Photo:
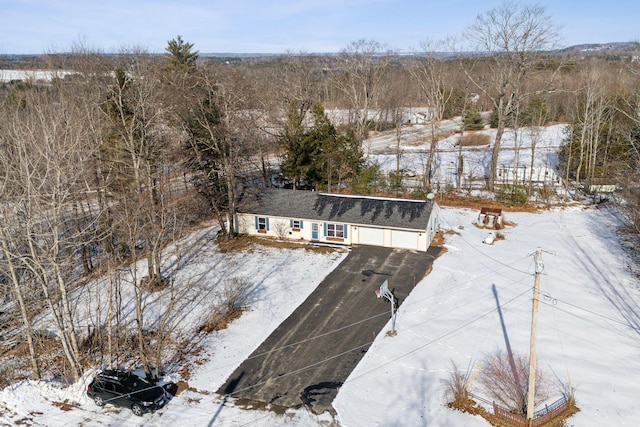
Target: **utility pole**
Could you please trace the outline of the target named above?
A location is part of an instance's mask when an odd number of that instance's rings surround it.
[[[536,368],[536,355],[535,351],[536,337],[536,329],[538,308],[539,296],[540,276],[544,268],[542,261],[542,251],[540,247],[538,247],[534,256],[535,266],[534,293],[533,297],[532,320],[531,325],[530,348],[529,374],[528,389],[528,398],[526,410],[526,416],[527,420],[532,420],[534,413],[535,380]]]

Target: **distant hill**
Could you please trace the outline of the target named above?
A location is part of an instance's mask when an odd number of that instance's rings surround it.
[[[580,44],[556,50],[554,52],[565,54],[576,54],[599,53],[625,53],[640,52],[640,42],[612,42],[610,43],[592,43]]]
[[[597,56],[640,56],[640,42],[632,41],[630,42],[590,43],[579,44],[549,51],[549,53],[567,56],[586,56],[590,55]],[[49,62],[43,64],[42,59],[45,55],[29,54],[0,54],[0,69],[4,70],[27,69],[38,69],[52,66]],[[224,52],[199,52],[200,58],[207,60],[214,60],[232,63],[236,62],[269,60],[287,55],[287,53],[246,53]],[[313,52],[305,54],[311,57],[330,57],[337,56],[338,52]],[[445,52],[437,53],[444,58],[457,56],[461,53]],[[66,58],[70,53],[48,54],[48,56]],[[463,55],[471,56],[482,55],[482,52],[464,52]],[[400,57],[417,55],[414,53],[397,53]],[[107,56],[118,56],[114,53],[106,53]],[[163,54],[151,54],[159,56]]]
[[[625,54],[640,53],[640,42],[612,42],[610,43],[588,43],[575,45],[559,49],[550,50],[548,53],[564,55],[577,55],[582,56],[590,54]],[[212,52],[208,52],[204,53],[200,52],[199,57],[206,59],[212,59],[225,60],[228,62],[236,62],[251,59],[269,59],[286,55],[285,53],[244,53],[224,52],[220,53]],[[337,56],[338,52],[327,52],[323,53],[315,52],[305,54],[309,56]],[[441,57],[452,57],[458,55],[451,52],[438,52]],[[473,56],[482,54],[477,52],[465,52],[463,55]],[[397,54],[400,56],[411,56],[416,55],[413,53]]]

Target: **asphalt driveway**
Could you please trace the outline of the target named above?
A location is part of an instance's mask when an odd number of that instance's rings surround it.
[[[341,264],[328,275],[310,295],[235,371],[217,393],[254,403],[267,403],[275,407],[296,407],[307,405],[316,413],[333,410],[331,404],[340,387],[367,351],[373,339],[390,319],[390,307],[389,302],[375,297],[375,291],[386,278],[390,288],[401,304],[417,282],[429,271],[434,260],[441,252],[441,248],[431,248],[427,253],[369,246],[353,247]]]

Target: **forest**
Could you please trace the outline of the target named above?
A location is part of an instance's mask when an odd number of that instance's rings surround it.
[[[433,161],[441,121],[461,116],[461,135],[489,126],[498,130],[491,144],[492,160],[485,191],[495,194],[502,190],[494,179],[504,130],[566,122],[568,130],[560,152],[562,183],[577,194],[586,182],[602,179],[614,182],[631,231],[640,233],[640,55],[640,43],[629,43],[603,50],[553,50],[555,29],[542,8],[497,9],[481,17],[462,35],[477,46],[476,54],[456,50],[453,41],[425,41],[416,52],[400,55],[374,40],[355,40],[334,56],[301,53],[225,58],[200,55],[195,45],[178,36],[168,41],[165,55],[150,54],[138,46],[107,55],[75,44],[66,54],[0,58],[4,68],[30,67],[52,71],[51,80],[11,80],[0,85],[0,336],[0,387],[21,378],[62,377],[77,380],[88,366],[118,364],[124,356],[138,361],[153,378],[169,355],[163,353],[169,333],[160,321],[152,329],[145,327],[144,297],[160,289],[172,289],[172,279],[162,275],[163,248],[207,220],[221,224],[220,240],[235,239],[234,209],[245,188],[272,186],[274,176],[285,177],[296,188],[363,194],[393,194],[394,183],[381,179],[379,169],[364,156],[363,143],[372,132],[406,127],[405,109],[421,107],[429,111],[431,131],[428,164]],[[107,322],[83,329],[74,324],[77,309],[68,298],[74,290],[98,275],[108,277]],[[120,323],[118,296],[123,286],[131,286],[135,294],[135,325]],[[122,283],[119,273],[139,261],[147,263],[144,275],[133,268],[131,283]],[[56,331],[55,337],[44,334],[34,325],[47,312]],[[433,190],[429,174],[420,177],[421,188],[403,196],[423,197]],[[344,110],[344,119],[333,123],[326,110]],[[524,186],[521,190],[530,193],[540,190]]]

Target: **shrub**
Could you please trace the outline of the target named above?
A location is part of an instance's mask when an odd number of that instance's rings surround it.
[[[232,278],[225,281],[222,285],[221,290],[219,290],[218,295],[221,305],[227,308],[227,311],[237,311],[245,308],[251,303],[251,292],[253,291],[251,283],[244,279]]]
[[[458,143],[464,146],[473,146],[490,145],[490,138],[488,134],[475,132],[471,132],[469,133],[465,133],[463,137],[461,142]]]
[[[483,371],[479,379],[480,383],[490,399],[518,414],[526,414],[526,408],[527,396],[526,387],[528,383],[529,373],[528,357],[518,353],[510,354],[506,352],[499,351],[493,354],[488,355],[483,365]],[[545,372],[538,368],[535,373],[536,378],[535,399],[536,405],[548,399],[552,386],[550,378]]]
[[[418,200],[422,200],[427,198],[427,196],[431,191],[431,189],[423,187],[424,186],[418,186],[413,188],[411,192],[411,197]]]
[[[287,239],[289,237],[288,233],[289,233],[289,223],[283,220],[279,220],[281,221],[275,221],[272,227],[273,231],[275,232],[278,239],[283,240]]]
[[[499,190],[496,194],[496,199],[501,202],[506,203],[513,205],[521,205],[526,203],[528,199],[527,193],[525,189],[520,186],[514,187],[504,187]]]
[[[447,379],[443,380],[445,391],[445,397],[450,407],[464,411],[469,402],[469,398],[467,388],[469,377],[458,368],[452,360],[452,368]]]
[[[212,308],[208,318],[205,323],[199,326],[198,332],[206,332],[219,331],[227,328],[228,324],[242,315],[242,314],[248,307],[251,302],[251,293],[253,290],[250,283],[244,279],[232,278],[223,283],[217,293],[217,302]]]

